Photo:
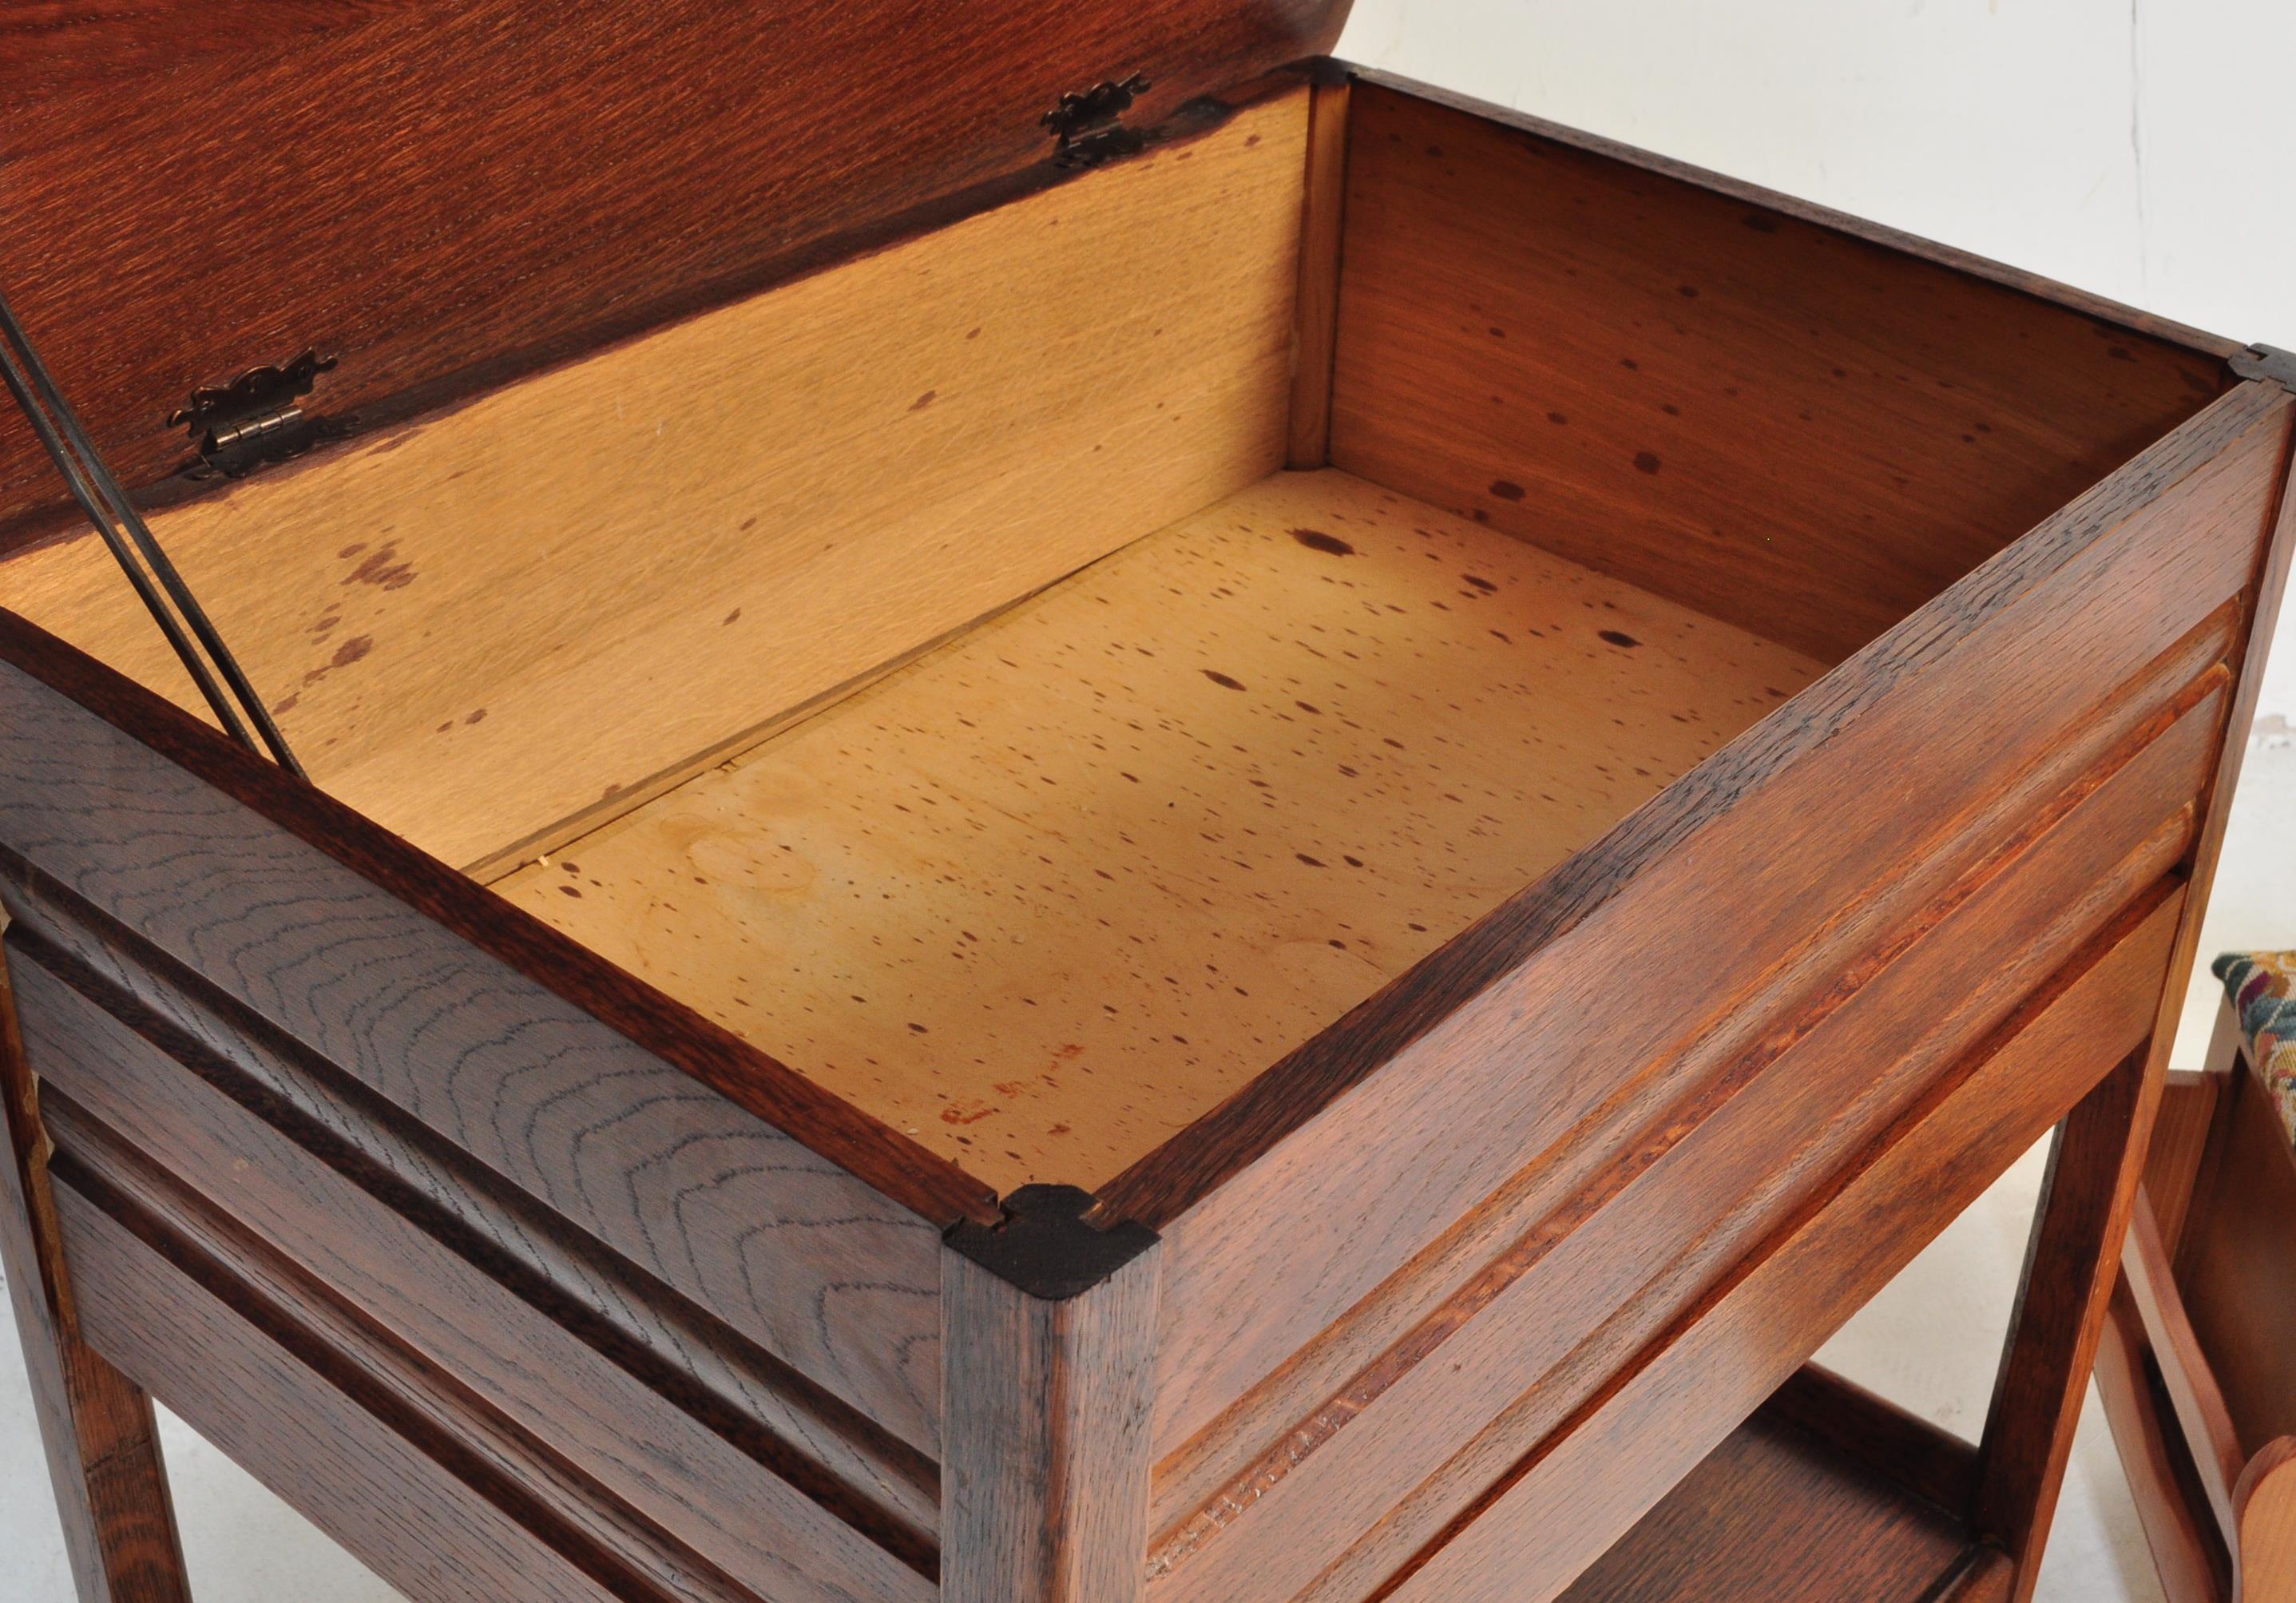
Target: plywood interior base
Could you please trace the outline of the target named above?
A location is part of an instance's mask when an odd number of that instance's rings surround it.
[[[1004,1191],[1037,1179],[1091,1185],[1117,1173],[1607,827],[1823,671],[1819,662],[1341,472],[1278,473],[1146,538],[839,704],[499,883],[503,893]]]

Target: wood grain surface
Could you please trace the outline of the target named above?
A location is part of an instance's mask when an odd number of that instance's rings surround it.
[[[1350,85],[1344,77],[1330,82],[1317,81],[1312,92],[1299,253],[1300,275],[1297,298],[1286,465],[1294,469],[1316,469],[1328,465],[1332,375],[1341,279]]]
[[[1683,1483],[1562,1594],[1563,1603],[1717,1603],[1720,1599],[1805,1603],[1929,1603],[1939,1582],[1968,1563],[1972,1540],[1963,1521],[1880,1474],[1859,1446],[1824,1433],[1773,1402],[1726,1438]],[[1907,1421],[1932,1443],[1943,1440],[1932,1426]]]
[[[1499,1477],[1482,1500],[1396,1574],[1378,1595],[1405,1603],[1529,1603],[1555,1595],[1663,1494],[1999,1172],[2146,1039],[2181,907],[2181,892],[2162,886],[2122,923],[1930,1095],[1693,1314],[1606,1383],[1597,1398],[1524,1459],[1491,1465]]]
[[[948,1399],[942,1530],[945,1554],[942,1595],[949,1603],[1136,1603],[1143,1591],[1151,1460],[1154,1329],[1161,1251],[1152,1245],[1097,1285],[1063,1300],[1039,1299],[953,1249],[944,1262],[944,1395]]]
[[[839,1483],[887,1510],[886,1525],[929,1533],[938,1518],[937,1474],[931,1460],[701,1307],[693,1275],[669,1277],[633,1262],[582,1229],[582,1212],[554,1213],[338,1069],[209,993],[203,1001],[164,977],[160,966],[127,960],[82,925],[19,921],[9,938],[43,969],[62,977],[184,1068],[144,1076],[140,1121],[191,1120],[180,1099],[203,1081],[336,1174],[387,1208],[691,1415],[827,1501]],[[179,1171],[191,1160],[182,1147],[164,1142],[158,1148]]]
[[[87,1344],[55,1211],[49,1172],[50,1139],[42,1120],[37,1081],[23,1049],[11,971],[0,959],[0,1274],[4,1274],[68,1561],[80,1603],[189,1603],[188,1583],[152,1409],[147,1394]]]
[[[2259,389],[2234,394],[1924,612],[1694,770],[1546,881],[1517,898],[1102,1192],[1108,1214],[1169,1228],[1159,1447],[1176,1446],[1533,1161],[1556,1180],[1603,1163],[1698,1068],[1754,1047],[1772,1028],[1817,1016],[1848,966],[1935,893],[1926,875],[1983,854],[1988,810],[2013,829],[2021,790],[2112,704],[2113,686],[2136,680],[2251,584],[2286,442],[2290,398]],[[1696,978],[1662,1010],[1642,1000],[1644,974]]]
[[[457,0],[413,12],[360,0],[213,7],[170,4],[34,9],[5,35],[14,115],[0,137],[12,201],[0,230],[8,295],[123,478],[139,486],[173,470],[187,451],[164,421],[192,389],[316,346],[340,358],[315,408],[376,424],[1066,176],[1042,118],[1066,94],[1139,72],[1150,84],[1128,120],[1180,136],[1218,119],[1223,91],[1329,46],[1345,16],[1341,0],[1166,0],[1115,9],[996,0],[956,8],[782,0],[731,11],[703,0],[537,7],[512,0]],[[0,522],[39,519],[63,493],[28,433],[0,435]]]
[[[417,1443],[375,1418],[335,1384],[326,1355],[287,1345],[110,1216],[78,1186],[59,1183],[59,1207],[90,1328],[107,1350],[200,1434],[414,1603],[462,1603],[476,1595],[550,1603],[632,1599],[646,1603],[676,1595],[594,1572],[478,1491]]]
[[[2089,779],[2081,802],[1955,889],[1903,955],[1859,965],[1874,971],[1842,1004],[1786,1046],[1728,1070],[1656,1121],[1575,1194],[1555,1199],[1516,1244],[1382,1353],[1361,1352],[1364,1366],[1340,1392],[1285,1428],[1154,1554],[1174,1572],[1161,1595],[1192,1602],[1236,1594],[1247,1577],[1284,1597],[1308,1585],[1332,1552],[1379,1523],[1406,1486],[1416,1508],[1469,1502],[1495,1467],[1566,1417],[1606,1375],[1690,1310],[1862,1147],[1883,1131],[2135,897],[2172,867],[2193,836],[2192,800],[2213,763],[2224,708],[2220,688],[2107,777]]]
[[[1111,1177],[1609,826],[1817,675],[1817,664],[1695,613],[1337,473],[1279,473],[1158,533],[775,739],[499,884],[506,897],[1005,1192],[1035,1180],[1090,1186]]]
[[[808,1086],[726,1035],[674,1063],[636,1043],[625,1030],[677,1053],[680,1028],[644,1029],[620,1011],[617,998],[658,1007],[594,957],[543,941],[540,963],[524,917],[416,853],[379,862],[389,890],[19,670],[0,666],[0,701],[13,737],[0,748],[0,856],[10,906],[49,931],[78,924],[120,952],[100,973],[161,966],[177,987],[216,991],[708,1308],[808,1377],[929,1455],[938,1442],[938,1219],[888,1197],[819,1148],[857,1161],[870,1147],[841,1147],[837,1130],[901,1143]],[[152,733],[168,731],[332,844],[351,853],[380,832],[165,709],[127,695]],[[745,1094],[806,1137],[771,1125],[712,1089],[763,1065]],[[492,946],[483,949],[427,914],[439,905]],[[563,990],[547,989],[514,964],[553,965]],[[920,1173],[900,1158],[887,1176]]]
[[[1349,65],[1346,72],[1353,81],[1476,116],[1486,122],[1630,166],[1899,255],[2012,290],[2026,297],[2225,361],[2244,349],[2247,341],[2197,328],[2020,267],[1707,169],[1396,73]]]
[[[2223,387],[2220,358],[2079,316],[2035,299],[1645,170],[1366,83],[1354,97],[1331,448],[1334,464],[1541,544],[1833,662],[1849,655],[2197,410]]]
[[[2296,1434],[2296,1379],[2288,1373],[2285,1339],[2296,1332],[2296,1285],[2283,1275],[2296,1264],[2296,1251],[2287,1233],[2270,1228],[2276,1207],[2296,1204],[2296,1163],[2272,1097],[2246,1063],[2225,1088],[2231,1100],[2205,1186],[2194,1197],[2186,1242],[2171,1283],[2190,1319],[2194,1339],[2223,1393],[2243,1459],[2279,1435]]]
[[[571,1525],[589,1524],[593,1502],[624,1505],[719,1574],[740,1577],[769,1597],[926,1598],[933,1530],[902,1525],[861,1488],[842,1484],[793,1442],[713,1428],[577,1329],[570,1329],[358,1182],[227,1095],[231,1070],[162,1030],[163,1046],[130,1026],[154,1024],[117,997],[102,999],[129,1015],[117,1018],[20,945],[13,954],[25,994],[29,1054],[74,1117],[60,1120],[59,1145],[91,1171],[101,1165],[84,1125],[164,1165],[193,1200],[176,1211],[180,1229],[299,1324],[331,1329],[330,1347],[403,1350],[434,1374],[451,1376],[463,1409],[493,1416],[570,1467],[584,1494],[566,1499]]]
[[[2283,1437],[2267,1443],[2249,1464],[2236,1493],[2241,1563],[2239,1603],[2284,1603],[2296,1594],[2296,1438]]]
[[[2152,1561],[2168,1603],[2221,1603],[2230,1593],[2230,1559],[2189,1453],[2177,1431],[2172,1407],[2152,1363],[2139,1314],[2124,1283],[2113,1293],[2093,1367],[2093,1380],[2138,1514]]]
[[[97,737],[111,751],[143,752],[129,761],[182,770],[177,780],[210,791],[209,809],[238,810],[365,885],[382,888],[416,918],[470,945],[624,1038],[643,1040],[665,1061],[810,1147],[882,1193],[940,1226],[968,1218],[986,1222],[998,1216],[994,1196],[980,1184],[650,987],[646,987],[371,820],[236,746],[180,709],[4,609],[0,609],[0,661],[34,691],[70,704],[116,736]]]
[[[626,1595],[673,1597],[704,1603],[747,1603],[758,1594],[624,1503],[571,1459],[482,1405],[417,1353],[383,1339],[381,1331],[257,1237],[220,1214],[76,1105],[60,1097],[56,1105],[65,1136],[56,1162],[70,1184],[165,1259],[326,1378],[354,1406],[348,1417],[398,1436],[529,1529],[564,1558]],[[358,1493],[355,1485],[326,1488],[323,1494],[353,1502]]]
[[[1966,1008],[1998,1005],[2000,975],[1949,980],[1956,1003],[1925,1007],[1904,982],[1953,961],[1935,939],[1939,919],[1954,917],[1982,945],[2030,946],[2036,930],[1984,929],[1965,903],[1979,890],[1996,908],[2014,908],[2013,885],[2033,884],[2030,843],[2042,832],[2075,836],[2065,815],[2094,799],[2102,783],[2154,796],[2164,813],[2177,805],[2156,777],[2120,785],[2128,764],[2167,732],[2219,686],[2237,612],[2226,607],[2107,698],[2087,724],[2024,774],[1965,814],[1922,863],[1906,865],[1842,933],[1843,950],[1863,946],[1868,956],[1846,961],[1841,983],[1787,1000],[1768,1031],[1710,1031],[1683,1064],[1686,1089],[1637,1133],[1629,1126],[1577,1161],[1532,1164],[1450,1224],[1430,1245],[1335,1319],[1160,1464],[1159,1529],[1212,1504],[1216,1492],[1311,1418],[1330,1423],[1349,1416],[1334,1402],[1362,1397],[1365,1383],[1388,1384],[1497,1295],[1623,1188],[1631,1192],[1644,1166],[1694,1130],[1694,1112],[1726,1105],[1777,1053],[1822,1065],[1838,1040],[1852,1052],[1926,1055],[1948,1046]],[[1167,1377],[1184,1395],[1167,1417],[1184,1420],[1209,1400],[1190,1377]],[[1914,1011],[1894,1040],[1886,1021],[1912,1000]],[[1842,988],[1888,979],[1866,999]],[[2152,831],[2142,803],[2122,814]],[[2081,857],[2091,849],[2066,840],[2056,851]],[[2156,843],[2156,853],[2177,847],[2173,829]],[[1604,1163],[1604,1153],[1638,1155],[1631,1163]],[[1669,1240],[1686,1233],[1661,1220]]]
[[[319,785],[423,849],[460,867],[631,800],[667,771],[735,744],[758,726],[1273,471],[1282,463],[1308,90],[1298,87],[1247,109],[1214,133],[561,366],[341,451],[266,473],[154,520],[164,541]],[[204,717],[203,703],[92,532],[0,563],[0,602]]]

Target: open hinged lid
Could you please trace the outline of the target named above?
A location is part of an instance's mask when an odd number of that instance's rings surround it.
[[[99,449],[140,499],[196,458],[181,410],[195,390],[311,351],[333,361],[308,411],[369,429],[589,346],[1017,193],[1132,142],[1116,129],[1178,128],[1218,116],[1222,94],[1332,45],[1348,0],[1163,0],[1060,6],[1037,0],[610,0],[545,7],[516,0],[445,0],[424,7],[171,4],[58,17],[18,37],[0,135],[0,285]],[[71,506],[36,438],[12,420],[0,431],[0,548],[62,525]]]

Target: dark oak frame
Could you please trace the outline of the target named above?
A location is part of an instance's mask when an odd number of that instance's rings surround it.
[[[1918,1507],[1941,1534],[1874,1582],[1923,1596],[2030,1596],[2130,1207],[2238,760],[2291,546],[2288,393],[2229,374],[2210,405],[1095,1196],[1048,1188],[1006,1197],[20,619],[0,613],[0,883],[24,1042],[0,1034],[13,1162],[0,1225],[82,1590],[90,1598],[183,1595],[144,1385],[267,1473],[400,1584],[447,1595],[476,1576],[532,1597],[1190,1599],[1277,1571],[1249,1530],[1283,1529],[1282,1594],[1442,1599],[1691,1583],[1669,1522],[1729,1476],[1701,1471],[1784,1431],[1842,1467],[1809,1478],[1808,1508]],[[2034,1139],[2061,1130],[1986,1439],[1959,1446],[1800,1366],[1809,1351]],[[1753,884],[1779,906],[1714,994],[1751,1023],[1706,1045],[1626,1034],[1589,952],[1666,958]],[[2218,364],[2236,348],[1766,193],[1478,107],[1475,116],[2041,298]],[[1510,1376],[1530,1319],[1561,1345],[1495,1412],[1413,1436],[1433,1351]],[[1546,1125],[1513,1104],[1532,1051],[1556,1057],[1566,1012],[1614,1023],[1568,1042],[1583,1058],[1653,1065]],[[1308,237],[1335,242],[1349,99],[1431,92],[1318,65]],[[1841,812],[1846,837],[1790,864],[1800,890],[1759,880],[1780,826],[1909,750],[1897,811]],[[1292,460],[1328,454],[1333,255],[1311,251]],[[1772,1065],[1863,1064],[1882,1045],[1904,1065],[1824,1122]],[[1703,1185],[1722,1199],[1662,1264],[1622,1266],[1636,1223]],[[1377,1484],[1398,1474],[1379,1543],[1327,1518],[1316,1476]],[[1056,177],[1034,161],[900,212],[907,229]],[[422,1518],[357,1504],[327,1474],[336,1461],[421,1497]],[[709,283],[749,286],[852,243],[835,229]],[[1857,855],[1918,813],[1926,856],[1878,879]],[[1226,1485],[1251,1485],[1259,1525],[1199,1518]],[[1894,1032],[1929,998],[1966,986],[1908,1046]],[[1280,1460],[1260,1451],[1296,1415],[1316,1440]],[[1710,1551],[1695,1570],[1717,1597],[1735,1579]],[[1956,941],[1999,974],[1952,967]]]

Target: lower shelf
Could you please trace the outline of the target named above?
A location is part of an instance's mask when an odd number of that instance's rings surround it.
[[[1974,1470],[1973,1450],[1820,1370],[1807,1369],[1728,1439],[1563,1594],[1563,1603],[1707,1603],[1857,1599],[1875,1603],[1972,1603],[2006,1595],[2010,1567],[1999,1550],[1977,1541],[1964,1520],[1937,1500]]]

